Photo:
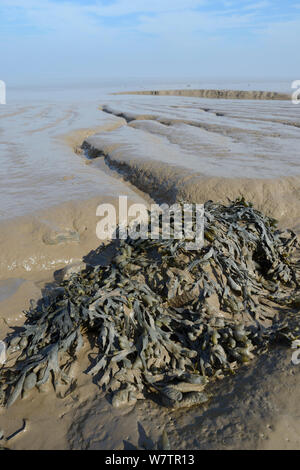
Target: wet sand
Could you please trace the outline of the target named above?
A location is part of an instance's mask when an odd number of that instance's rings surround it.
[[[25,126],[14,141],[13,130],[6,138],[12,161],[8,161],[6,170],[11,173],[11,183],[4,195],[0,236],[2,252],[0,270],[0,340],[15,326],[21,326],[26,318],[23,311],[30,307],[30,299],[38,300],[47,285],[54,284],[53,271],[71,263],[78,263],[84,255],[99,245],[95,232],[97,220],[95,210],[100,202],[112,202],[116,207],[118,194],[127,194],[132,202],[174,202],[181,198],[198,203],[211,199],[225,202],[242,194],[261,210],[278,218],[281,225],[293,228],[300,234],[299,215],[300,210],[299,115],[297,107],[285,101],[203,99],[181,96],[123,96],[105,97],[89,114],[88,106],[82,110],[76,104],[77,119],[64,114],[65,104],[56,109],[11,110],[11,119],[20,119],[19,125]],[[21,427],[23,418],[27,422],[25,431],[3,445],[13,449],[96,449],[151,448],[166,427],[172,448],[178,449],[299,449],[300,425],[297,400],[300,382],[300,368],[291,364],[291,351],[277,350],[244,368],[236,377],[220,382],[210,404],[184,412],[163,410],[152,402],[139,401],[133,409],[115,410],[84,372],[90,363],[91,347],[87,341],[73,372],[78,381],[76,390],[65,399],[58,399],[52,389],[47,393],[32,391],[26,400],[18,400],[10,410],[0,410],[0,427],[7,437]],[[97,158],[87,160],[87,149]],[[24,196],[16,207],[18,192]],[[4,168],[1,183],[3,189]],[[37,163],[40,156],[40,169]]]

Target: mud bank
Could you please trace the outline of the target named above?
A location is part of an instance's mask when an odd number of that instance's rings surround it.
[[[109,132],[104,132],[85,139],[83,147],[91,157],[97,160],[104,158],[105,163],[142,191],[158,201],[172,203],[179,200],[202,203],[209,199],[225,202],[243,195],[248,200],[254,203],[258,209],[295,228],[299,227],[300,203],[300,170],[299,161],[300,138],[298,128],[300,121],[294,106],[290,103],[269,101],[235,102],[231,100],[215,100],[208,104],[208,100],[177,97],[158,96],[156,104],[152,97],[148,98],[142,97],[132,103],[122,101],[103,106],[102,110],[110,115],[124,119],[127,124]]]
[[[139,91],[126,92],[114,93],[114,95],[122,95],[126,94],[137,95],[165,96],[172,96],[195,97],[203,98],[220,99],[232,99],[255,100],[290,100],[291,96],[287,94],[275,92],[267,91],[253,91],[231,90],[213,90],[201,89],[197,90],[187,89],[183,89],[181,90],[161,90]]]
[[[225,202],[229,199],[233,200],[238,197],[243,196],[269,215],[281,218],[288,216],[296,220],[299,215],[300,177],[291,178],[254,180],[250,178],[239,179],[215,177],[208,177],[177,167],[155,161],[143,161],[136,159],[125,159],[117,156],[118,152],[96,144],[96,137],[86,140],[84,145],[91,155],[105,156],[108,166],[121,172],[124,177],[137,187],[158,201],[163,202],[173,203],[179,200],[185,200],[191,202],[203,203],[209,199]]]

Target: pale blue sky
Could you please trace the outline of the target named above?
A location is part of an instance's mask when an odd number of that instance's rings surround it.
[[[114,77],[155,77],[160,78],[209,77],[286,78],[297,79],[300,75],[299,43],[300,29],[300,2],[288,0],[238,0],[34,0],[0,0],[0,78],[10,83],[47,83],[53,80],[65,80],[72,77],[81,80]]]

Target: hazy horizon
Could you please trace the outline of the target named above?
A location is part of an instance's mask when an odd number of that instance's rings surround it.
[[[298,39],[300,28],[300,2],[287,0],[283,5],[281,1],[217,0],[163,0],[140,0],[0,0],[0,36],[1,46],[0,79],[6,81],[7,85],[65,83],[73,79],[75,83],[115,79],[157,79],[168,80],[172,77],[179,79],[235,78],[293,80],[299,78],[299,66],[295,59],[298,54]]]

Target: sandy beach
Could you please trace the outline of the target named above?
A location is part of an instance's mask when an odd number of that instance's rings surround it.
[[[240,92],[241,84],[226,91],[199,88],[183,89],[176,83],[169,89],[152,87],[154,91],[110,88],[89,91],[85,97],[77,98],[76,89],[61,98],[62,91],[46,92],[44,102],[31,91],[26,102],[19,102],[17,92],[13,103],[0,108],[0,186],[1,190],[0,207],[0,341],[24,323],[31,301],[36,302],[58,285],[59,270],[71,265],[79,265],[83,257],[101,244],[96,235],[96,209],[99,204],[110,203],[117,208],[119,195],[127,195],[129,203],[166,203],[171,204],[182,200],[196,204],[211,200],[224,203],[242,196],[264,214],[278,219],[280,228],[289,228],[300,236],[300,119],[299,110],[288,98],[288,84],[257,92],[258,83],[252,85],[253,91]],[[0,408],[0,427],[6,437],[11,436],[26,423],[25,430],[0,445],[12,449],[152,449],[165,428],[172,449],[300,449],[300,425],[298,400],[300,381],[300,367],[291,363],[291,351],[281,346],[247,364],[232,378],[227,377],[214,387],[212,400],[207,404],[183,411],[163,409],[151,400],[139,400],[135,406],[118,409],[113,408],[98,385],[85,373],[95,352],[87,340],[70,374],[77,382],[75,390],[64,399],[50,387],[41,393],[36,388],[8,409]],[[102,262],[110,264],[110,257]]]

